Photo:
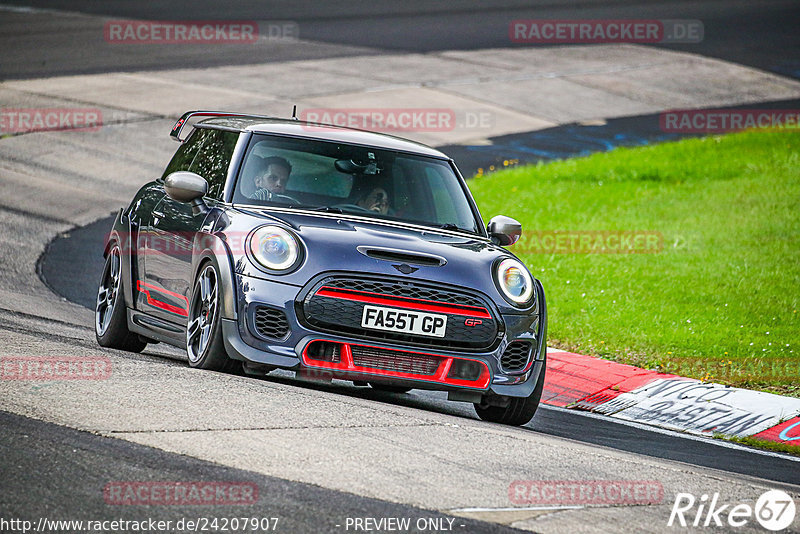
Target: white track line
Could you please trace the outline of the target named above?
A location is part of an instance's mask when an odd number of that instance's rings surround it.
[[[604,421],[629,426],[637,429],[649,431],[680,438],[703,442],[726,448],[740,450],[769,457],[773,457],[800,463],[800,457],[783,454],[771,451],[767,451],[748,447],[720,439],[707,438],[686,433],[683,433],[654,426],[628,421],[590,412],[553,406],[542,403],[541,408],[573,414],[578,414],[589,418],[600,419]]]
[[[77,16],[101,18],[101,16],[72,11],[50,8],[40,8],[27,6],[23,6],[4,4],[0,4],[0,11],[12,12],[15,13],[38,14],[47,14],[64,15]]]
[[[479,507],[469,508],[459,508],[447,510],[451,512],[504,512],[508,511],[512,512],[523,511],[542,511],[555,510],[578,509],[584,508],[584,506],[576,505],[553,505],[551,506],[519,507],[495,508],[483,508]]]

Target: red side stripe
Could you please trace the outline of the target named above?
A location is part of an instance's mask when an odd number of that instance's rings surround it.
[[[145,294],[147,299],[147,303],[153,306],[184,317],[188,317],[188,298],[177,293],[161,288],[149,284],[140,280],[137,280],[137,290]],[[150,290],[152,290],[166,294],[182,300],[186,302],[186,307],[179,307],[159,300],[151,296]]]

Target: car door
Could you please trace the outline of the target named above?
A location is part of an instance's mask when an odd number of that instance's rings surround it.
[[[194,213],[190,204],[173,200],[164,194],[153,210],[151,219],[146,229],[143,280],[138,281],[140,310],[165,320],[184,325],[188,315],[188,305],[193,283],[191,270],[193,250],[192,246],[195,235],[202,227],[206,217],[205,213]],[[206,179],[209,184],[208,193],[204,199],[207,204],[213,205],[221,201],[230,161],[239,133],[202,128],[197,130],[185,144],[185,150],[176,154],[166,171],[163,178],[172,172],[185,170],[196,173]]]

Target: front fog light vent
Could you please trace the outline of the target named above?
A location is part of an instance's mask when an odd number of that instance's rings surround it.
[[[460,360],[454,359],[448,374],[446,378],[472,381],[476,380],[480,377],[481,371],[481,366],[478,362],[467,360]]]
[[[309,359],[319,361],[337,363],[341,361],[340,345],[336,343],[321,341],[316,341],[309,346],[306,353]]]
[[[289,324],[286,315],[283,310],[262,306],[258,306],[255,311],[254,316],[254,322],[255,328],[258,334],[265,338],[281,340],[287,337],[290,331]]]
[[[505,372],[519,372],[524,370],[527,366],[530,356],[532,345],[530,341],[514,341],[508,345],[501,358],[501,366]]]

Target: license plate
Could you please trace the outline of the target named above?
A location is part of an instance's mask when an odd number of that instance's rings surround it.
[[[447,316],[442,314],[436,314],[393,308],[364,305],[361,326],[365,328],[434,337],[444,337],[447,323]]]

